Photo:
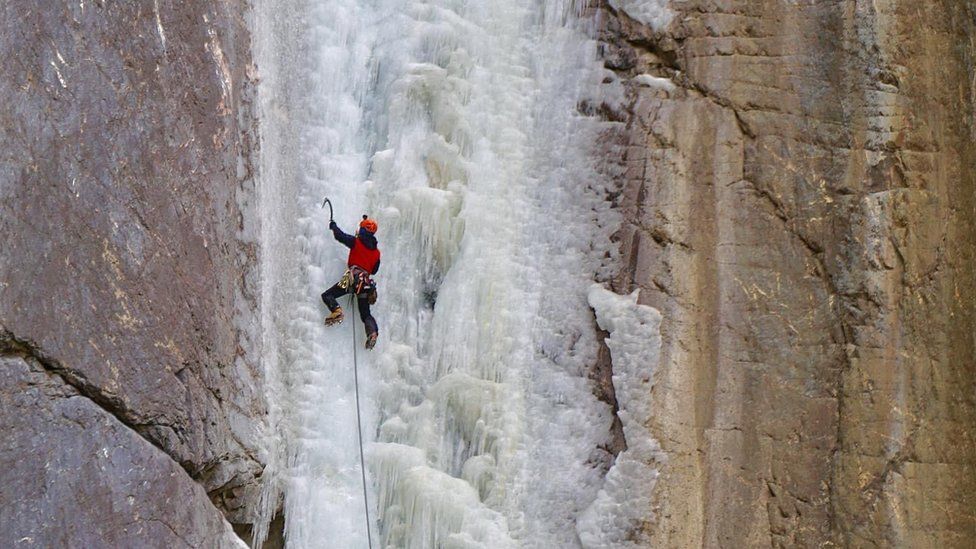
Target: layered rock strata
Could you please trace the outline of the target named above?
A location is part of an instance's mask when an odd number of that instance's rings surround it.
[[[641,301],[663,312],[663,350],[654,388],[658,412],[651,428],[667,454],[655,490],[656,518],[643,524],[644,535],[659,547],[891,547],[966,547],[976,538],[976,443],[976,369],[973,365],[976,229],[976,162],[975,3],[968,1],[791,2],[783,0],[674,0],[667,24],[654,28],[614,2],[597,7],[609,86],[622,88],[624,100],[588,107],[618,122],[609,143],[619,143],[620,205],[628,221],[617,236],[626,266],[613,285],[620,294],[641,288]]]
[[[3,3],[0,15],[0,227],[0,325],[3,360],[0,421],[4,426],[2,486],[23,486],[23,490],[0,490],[0,540],[19,535],[76,546],[139,546],[138,540],[178,539],[191,546],[211,546],[206,540],[227,539],[221,511],[233,522],[246,522],[245,507],[260,469],[255,428],[264,412],[259,372],[249,356],[252,334],[243,322],[254,306],[253,249],[245,222],[252,183],[250,164],[253,146],[249,39],[244,20],[246,2],[194,3],[168,1],[63,3],[38,1]],[[86,525],[97,508],[104,525]],[[60,537],[53,537],[50,521],[59,521]]]

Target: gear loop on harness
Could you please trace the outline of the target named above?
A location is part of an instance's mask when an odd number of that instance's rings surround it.
[[[357,266],[351,266],[345,272],[340,280],[339,285],[340,288],[349,290],[357,296],[364,294],[369,294],[370,304],[375,303],[376,286],[369,273],[365,270]]]

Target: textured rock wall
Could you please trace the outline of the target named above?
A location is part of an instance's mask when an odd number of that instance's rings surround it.
[[[0,509],[0,538],[7,547],[239,547],[243,546],[219,511],[208,500],[202,486],[191,481],[179,465],[101,407],[56,376],[51,376],[39,361],[29,355],[0,357],[0,400],[3,406],[0,424],[5,439],[0,448],[0,460],[4,464],[2,505]]]
[[[663,354],[654,391],[659,413],[651,427],[668,455],[655,490],[657,517],[644,526],[656,546],[666,547],[846,546],[968,547],[976,537],[976,449],[972,427],[976,421],[974,285],[976,137],[974,63],[976,51],[976,3],[962,0],[899,1],[673,0],[671,23],[657,31],[606,4],[597,8],[606,65],[615,75],[606,85],[625,89],[624,101],[590,106],[619,123],[609,140],[619,161],[620,205],[628,220],[618,236],[626,268],[613,284],[620,294],[641,287],[642,301],[663,312]]]
[[[245,320],[254,306],[253,249],[246,237],[247,200],[251,193],[252,85],[248,73],[250,50],[243,0],[208,3],[161,0],[135,2],[83,1],[70,3],[33,0],[0,4],[0,239],[0,353],[4,354],[1,423],[15,432],[0,442],[3,470],[0,486],[25,486],[25,490],[0,490],[0,540],[22,532],[52,532],[46,522],[57,516],[62,526],[58,544],[85,546],[132,545],[138,538],[155,540],[162,527],[191,546],[205,546],[192,540],[221,539],[226,533],[215,504],[233,522],[244,522],[254,476],[260,474],[255,428],[264,411],[258,371],[247,355],[252,344]],[[107,525],[133,520],[123,538],[89,525],[82,509],[98,509]],[[54,463],[59,471],[40,480],[45,465]]]

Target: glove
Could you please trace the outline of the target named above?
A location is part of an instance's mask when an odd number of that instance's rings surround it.
[[[329,229],[332,230],[339,228],[334,220],[330,220]]]

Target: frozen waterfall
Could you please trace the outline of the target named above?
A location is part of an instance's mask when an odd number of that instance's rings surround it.
[[[586,28],[585,6],[571,0],[260,0],[253,15],[262,138],[260,172],[263,362],[270,384],[263,515],[254,537],[261,542],[275,508],[283,502],[288,547],[366,547],[353,384],[353,329],[362,347],[362,323],[326,328],[320,294],[343,274],[346,249],[332,239],[321,199],[331,197],[340,227],[351,233],[362,212],[376,216],[383,261],[378,277],[380,341],[374,352],[358,352],[374,547],[426,548],[580,547],[575,523],[603,488],[607,460],[598,448],[608,437],[612,411],[595,397],[587,373],[599,348],[587,295],[594,278],[607,275],[613,260],[609,238],[617,223],[592,155],[606,124],[579,114],[577,104],[596,91],[605,76]]]

